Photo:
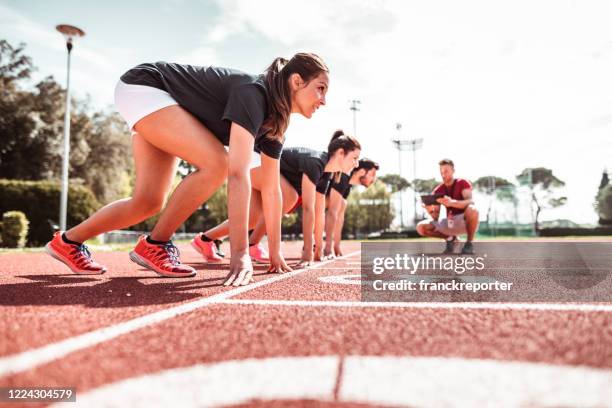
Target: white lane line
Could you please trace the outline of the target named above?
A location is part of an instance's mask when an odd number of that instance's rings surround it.
[[[355,271],[355,269],[359,269],[351,266],[347,267],[320,267],[318,266],[310,269],[315,270],[348,270]]]
[[[343,386],[339,394],[340,401],[357,401],[380,405],[424,407],[524,407],[528,406],[549,407],[557,406],[608,407],[612,405],[612,370],[525,362],[513,362],[494,360],[433,357],[410,357],[380,356],[360,357],[346,357],[344,368]]]
[[[80,394],[74,406],[91,408],[124,406],[149,408],[173,406],[188,407],[231,406],[254,401],[286,401],[309,400],[326,402],[359,403],[387,406],[436,407],[480,407],[559,406],[612,407],[612,370],[589,367],[513,361],[435,357],[385,356],[348,356],[344,359],[342,380],[336,387],[337,371],[341,358],[335,355],[301,357],[277,357],[261,359],[234,360],[176,368],[120,381]],[[62,402],[53,407],[63,407]]]
[[[300,300],[246,299],[228,299],[218,302],[224,304],[270,306],[293,306],[316,307],[374,308],[406,308],[429,309],[482,309],[515,310],[558,311],[601,312],[612,312],[612,304],[576,304],[554,303],[505,303],[483,302],[384,302],[338,301]]]
[[[232,297],[300,274],[310,270],[310,268],[303,268],[248,285],[231,289],[215,295],[148,314],[123,322],[95,330],[40,347],[0,358],[0,377],[29,370],[40,365],[56,360],[76,351],[84,349],[134,331],[213,304],[217,304]],[[322,262],[315,266],[320,266],[333,262],[343,257]],[[346,255],[347,257],[359,252],[357,251]]]
[[[318,277],[318,280],[325,283],[337,284],[350,285],[361,285],[361,274],[354,274],[352,275],[338,275],[326,276]]]

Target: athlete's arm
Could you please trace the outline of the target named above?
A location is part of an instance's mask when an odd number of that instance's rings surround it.
[[[467,188],[462,190],[463,200],[456,200],[446,196],[442,199],[438,199],[444,201],[438,201],[447,207],[452,207],[461,209],[465,209],[469,205],[474,203],[472,199],[472,188]]]
[[[334,241],[336,225],[338,221],[340,211],[342,206],[342,202],[343,198],[339,192],[335,188],[331,188],[329,199],[329,204],[325,222],[326,242],[324,254],[327,255],[333,255],[332,249]]]
[[[306,174],[303,174],[302,179],[302,199],[303,221],[302,230],[304,242],[304,245],[301,263],[307,265],[313,262],[313,234],[315,218],[316,185],[310,180]]]
[[[315,248],[314,261],[321,261],[324,259],[323,250],[323,232],[325,225],[325,195],[319,192],[315,192],[315,221],[314,226]]]
[[[261,162],[262,180],[266,181],[262,183],[261,194],[266,230],[268,237],[268,244],[270,259],[270,267],[268,271],[278,272],[281,273],[292,270],[286,263],[280,251],[282,211],[282,197],[280,185],[280,161],[261,152]]]
[[[340,247],[341,240],[345,214],[347,206],[347,200],[341,197],[341,205],[338,218],[335,229],[334,234],[334,251],[336,256],[342,256],[343,254]]]
[[[248,213],[251,189],[249,166],[254,144],[254,136],[244,128],[233,121],[230,130],[228,181],[228,207],[229,233],[231,249],[230,272],[224,285],[232,285],[236,286],[245,285],[252,281],[253,268],[248,253]]]

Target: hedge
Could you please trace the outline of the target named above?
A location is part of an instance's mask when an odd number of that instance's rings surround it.
[[[28,246],[40,246],[47,242],[53,234],[52,224],[59,224],[59,211],[61,187],[57,181],[29,181],[0,179],[0,214],[9,211],[22,211],[30,222]],[[91,191],[86,186],[69,186],[68,199],[67,222],[68,227],[74,226],[87,218],[101,206]]]
[[[2,230],[0,233],[3,245],[10,248],[23,248],[26,242],[28,231],[28,227],[29,223],[24,213],[20,211],[7,211],[2,216]]]

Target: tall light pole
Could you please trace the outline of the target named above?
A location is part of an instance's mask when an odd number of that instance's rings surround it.
[[[402,123],[396,123],[396,129],[398,134],[397,139],[391,139],[394,145],[398,151],[398,174],[401,179],[401,158],[402,144],[400,138],[400,132],[402,127]],[[402,194],[402,190],[398,191],[399,195],[400,207],[400,225],[403,230],[404,227],[403,203]]]
[[[350,110],[353,111],[353,137],[357,137],[356,126],[356,115],[359,110],[361,110],[356,106],[362,103],[361,102],[360,100],[354,100],[356,99],[349,101],[351,103]]]
[[[418,221],[417,212],[417,202],[416,181],[417,177],[416,176],[416,168],[417,170],[416,161],[416,151],[422,148],[423,142],[423,137],[418,139],[414,139],[408,140],[408,150],[411,150],[413,153],[413,176],[414,204],[414,223],[416,227]]]
[[[423,142],[423,138],[404,140],[400,140],[398,135],[398,139],[391,140],[395,146],[398,150],[398,156],[400,163],[400,172],[401,170],[401,151],[413,151],[413,176],[414,204],[414,221],[415,227],[418,221],[417,214],[417,205],[416,182],[416,151],[422,148]],[[401,124],[396,124],[396,129],[399,131],[401,128]],[[401,209],[401,214],[402,220],[401,224],[403,228],[403,209]],[[400,205],[402,205],[401,196],[400,194]]]
[[[70,142],[70,65],[71,53],[73,46],[73,39],[77,37],[81,37],[85,35],[84,31],[74,26],[62,24],[55,27],[64,37],[66,41],[67,53],[67,69],[66,92],[66,103],[64,121],[64,148],[62,166],[62,182],[60,202],[60,230],[65,231],[66,227],[68,192],[68,174],[69,164]]]

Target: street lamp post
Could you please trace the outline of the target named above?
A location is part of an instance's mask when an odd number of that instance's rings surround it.
[[[65,231],[66,227],[68,192],[68,176],[69,164],[70,142],[70,67],[71,53],[73,46],[73,39],[77,37],[81,37],[85,35],[84,31],[74,26],[62,24],[55,27],[64,37],[66,41],[67,53],[67,69],[66,92],[66,103],[64,121],[64,143],[62,167],[62,181],[60,203],[60,230]]]

